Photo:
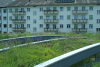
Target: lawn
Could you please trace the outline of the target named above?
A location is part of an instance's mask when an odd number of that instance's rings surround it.
[[[33,67],[33,66],[48,60],[52,58],[56,57],[63,54],[77,49],[83,47],[99,42],[100,42],[100,36],[99,36],[100,34],[94,34],[88,33],[82,34],[68,33],[64,33],[60,35],[62,35],[72,37],[72,36],[77,37],[89,37],[86,39],[77,39],[75,38],[71,39],[67,39],[63,40],[53,41],[47,43],[33,44],[35,45],[31,44],[26,45],[28,46],[13,48],[11,49],[6,51],[0,52],[0,67]],[[87,62],[92,60],[89,59],[84,63],[88,63]],[[73,66],[70,67],[74,67],[78,65],[77,64]],[[79,63],[81,64],[80,61]]]

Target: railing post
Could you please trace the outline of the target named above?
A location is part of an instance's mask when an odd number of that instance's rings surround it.
[[[95,62],[97,59],[97,52],[95,55]]]
[[[84,59],[82,61],[84,66]]]

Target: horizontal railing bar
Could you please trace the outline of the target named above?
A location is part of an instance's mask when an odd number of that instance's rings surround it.
[[[78,49],[67,53],[62,55],[49,60],[43,63],[39,64],[33,67],[60,67],[58,66],[64,67],[68,67],[76,63],[77,62],[78,62],[92,55],[100,52],[100,43],[96,43],[96,44],[91,45]]]

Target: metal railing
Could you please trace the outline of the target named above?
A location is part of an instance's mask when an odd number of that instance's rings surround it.
[[[58,19],[44,19],[44,22],[47,23],[58,23]]]
[[[49,32],[57,32],[58,30],[58,28],[44,28],[44,31]]]
[[[94,44],[81,48],[70,52],[62,55],[49,60],[43,63],[39,64],[33,67],[68,67],[82,60],[83,60],[88,57],[92,55],[96,54],[100,52],[100,43],[95,43],[97,44]],[[84,62],[83,63],[84,65]]]
[[[27,13],[24,11],[18,11],[16,12],[16,11],[11,13],[14,15],[25,15]]]
[[[87,32],[87,28],[72,28],[72,31],[75,32]]]
[[[75,23],[87,23],[87,20],[89,19],[72,19],[72,22]]]
[[[13,28],[13,32],[25,32],[26,30],[25,26],[24,28],[15,28],[17,27]]]
[[[14,23],[19,23],[17,22],[21,23],[25,23],[27,21],[24,19],[12,19],[13,24]]]
[[[88,12],[88,10],[72,10],[72,13],[75,14],[87,14]]]
[[[44,14],[50,14],[48,15],[53,14],[58,14],[59,11],[57,10],[44,10]]]

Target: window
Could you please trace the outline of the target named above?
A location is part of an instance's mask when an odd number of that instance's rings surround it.
[[[89,6],[89,10],[93,10],[93,6]]]
[[[53,16],[53,20],[56,20],[56,16]]]
[[[56,7],[53,7],[53,10],[57,10]]]
[[[1,28],[1,24],[0,22],[0,26]]]
[[[0,12],[1,14],[1,9]]]
[[[27,24],[27,28],[30,28],[30,24]]]
[[[41,21],[43,18],[43,16],[40,16]]]
[[[12,11],[12,9],[9,9],[9,13],[13,12]]]
[[[46,16],[46,19],[49,20],[50,20],[50,16]]]
[[[4,24],[4,28],[8,27],[7,26],[7,24]]]
[[[21,8],[21,11],[24,12],[24,8]]]
[[[6,13],[7,12],[6,9],[3,9],[3,12]]]
[[[89,20],[93,20],[93,15],[89,15]]]
[[[100,23],[100,19],[97,19],[97,23]]]
[[[33,31],[33,32],[37,32],[35,31],[37,30],[34,26]]]
[[[15,8],[15,12],[18,12],[18,8]]]
[[[67,28],[70,28],[70,24],[67,24]]]
[[[24,16],[21,16],[21,20],[24,20]]]
[[[33,23],[36,23],[36,19],[33,19]]]
[[[74,19],[78,19],[78,15],[74,15]]]
[[[33,15],[36,15],[36,11],[33,11]]]
[[[9,20],[12,20],[12,16],[9,16]]]
[[[74,7],[74,10],[78,10],[78,7]]]
[[[96,31],[99,32],[100,32],[100,28],[96,28]]]
[[[30,16],[27,16],[27,20],[30,20]]]
[[[85,28],[85,24],[81,24],[81,28]]]
[[[50,7],[46,7],[46,10],[51,10]]]
[[[18,24],[15,24],[15,28],[18,28]]]
[[[3,20],[7,20],[6,16],[5,18],[4,16]]]
[[[100,14],[100,10],[97,10],[97,14]]]
[[[82,15],[82,20],[86,19],[85,18],[85,15]]]
[[[67,20],[70,20],[70,15],[67,15]]]
[[[63,24],[60,24],[60,28],[63,28]]]
[[[30,8],[27,8],[27,12],[30,12]]]
[[[71,8],[69,7],[67,7],[67,11],[71,11]]]
[[[85,10],[85,6],[82,6],[82,10]]]
[[[74,24],[74,28],[78,28],[78,24]]]
[[[43,11],[43,8],[40,8],[40,11]]]
[[[60,16],[61,21],[63,18],[63,16]]]
[[[1,21],[1,17],[0,15],[0,19]]]
[[[12,24],[9,24],[9,28],[12,28]]]
[[[93,24],[89,24],[89,27],[90,29],[93,28]]]
[[[15,16],[15,19],[18,20],[18,16]]]
[[[43,28],[43,24],[40,24],[40,28]]]
[[[24,28],[24,24],[21,24],[21,28]]]
[[[64,11],[64,7],[60,7],[60,11]]]

